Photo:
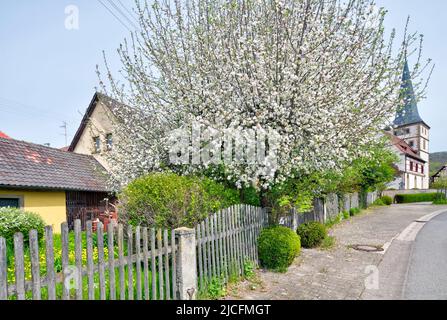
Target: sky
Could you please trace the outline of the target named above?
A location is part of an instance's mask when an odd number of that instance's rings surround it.
[[[1,1],[0,9],[0,130],[17,139],[42,144],[48,143],[54,147],[62,147],[69,144],[95,91],[98,81],[95,70],[97,64],[103,65],[103,50],[107,55],[112,70],[118,70],[120,65],[116,50],[124,38],[129,35],[132,19],[129,12],[134,0],[113,0],[114,8],[110,0],[17,0],[15,1]],[[424,34],[424,57],[433,59],[436,67],[427,91],[427,98],[419,103],[419,111],[422,118],[431,128],[430,152],[447,151],[447,111],[445,107],[445,96],[447,72],[447,44],[445,32],[447,21],[447,0],[376,0],[378,5],[387,8],[389,12],[385,23],[388,29],[396,28],[399,37],[402,33],[407,16],[411,17],[410,30]],[[77,13],[71,9],[73,5],[78,9],[78,25],[71,18]],[[67,138],[62,126],[67,122]],[[120,14],[125,13],[129,21]]]

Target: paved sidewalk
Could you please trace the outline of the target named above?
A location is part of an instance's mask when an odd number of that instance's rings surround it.
[[[408,205],[393,205],[389,207],[380,207],[369,209],[360,215],[343,222],[333,228],[329,233],[336,238],[336,246],[328,251],[317,249],[303,249],[300,255],[285,274],[262,271],[258,272],[261,282],[254,290],[252,285],[247,282],[242,283],[232,290],[226,299],[294,299],[298,300],[311,299],[362,299],[365,280],[370,274],[371,267],[378,266],[385,256],[392,255],[387,261],[392,261],[392,265],[385,269],[391,274],[379,274],[384,280],[395,272],[400,277],[405,275],[406,267],[406,252],[399,253],[399,248],[393,245],[387,253],[369,253],[355,250],[349,247],[356,244],[379,246],[387,248],[393,239],[413,221],[432,212],[442,209],[447,209],[447,206],[435,206],[428,204],[410,204]],[[393,295],[387,295],[388,298],[395,298],[400,292],[396,289]]]

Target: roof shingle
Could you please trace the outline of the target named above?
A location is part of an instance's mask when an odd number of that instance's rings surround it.
[[[391,141],[391,144],[395,146],[401,153],[403,153],[412,158],[425,163],[426,161],[421,158],[415,150],[406,142],[402,139],[388,132],[385,132],[389,137]]]
[[[49,189],[80,191],[87,191],[106,192],[110,191],[107,186],[107,180],[104,167],[91,156],[62,151],[57,149],[21,141],[0,138],[0,186],[12,188]]]

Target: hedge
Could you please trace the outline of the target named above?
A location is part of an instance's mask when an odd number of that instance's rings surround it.
[[[439,193],[419,193],[415,194],[397,194],[395,197],[395,202],[401,204],[407,203],[428,202],[432,202],[437,199],[439,199],[440,195]],[[445,198],[445,195],[441,196],[441,197]]]
[[[120,209],[120,220],[126,224],[172,229],[184,226],[192,227],[210,214],[219,210],[239,203],[239,190],[230,189],[208,178],[192,176],[180,176],[173,173],[153,173],[134,180],[119,193]]]

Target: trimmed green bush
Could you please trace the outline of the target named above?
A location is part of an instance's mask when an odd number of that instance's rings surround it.
[[[393,202],[393,198],[389,196],[383,196],[380,198],[385,205],[391,205]]]
[[[428,202],[432,202],[437,199],[440,199],[439,193],[417,193],[415,194],[397,194],[395,197],[395,202],[401,204],[407,203]],[[440,196],[445,199],[445,195],[444,196]]]
[[[299,255],[301,247],[300,238],[295,232],[288,228],[281,226],[275,226],[273,227],[267,228],[261,231],[258,242],[258,248],[259,258],[262,266],[268,269],[280,272],[285,272],[295,258]]]
[[[299,226],[296,233],[300,236],[302,246],[306,248],[313,248],[319,246],[323,240],[327,235],[327,231],[325,225],[319,222],[314,221],[306,223]]]
[[[29,231],[33,230],[37,230],[39,239],[43,236],[45,227],[45,223],[41,217],[38,214],[21,210],[16,208],[0,208],[0,237],[5,238],[8,243],[12,245],[14,234],[20,232],[23,234],[24,244],[27,245],[29,241]]]
[[[373,205],[380,206],[385,206],[385,204],[381,198],[379,198],[375,200],[373,204]]]
[[[234,189],[230,189],[208,178],[203,178],[192,176],[180,176],[173,173],[153,173],[137,179],[132,182],[123,190],[119,196],[121,209],[120,214],[120,220],[131,225],[138,225],[165,228],[175,228],[183,226],[187,226],[192,227],[210,214],[224,208],[239,203],[239,191]]]

